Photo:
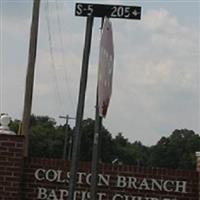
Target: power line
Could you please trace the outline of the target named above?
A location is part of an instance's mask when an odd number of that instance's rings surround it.
[[[0,89],[0,113],[3,112],[3,83],[4,85],[3,80],[3,45],[1,46],[0,55],[0,75],[1,73],[0,77],[1,75],[0,79],[1,81],[0,86],[1,84]],[[1,10],[0,14],[1,12],[0,18],[1,30],[3,30],[3,3],[1,0],[0,7],[0,12]],[[1,44],[3,44],[3,31],[1,31],[0,38]]]
[[[46,19],[48,35],[49,49],[51,61],[51,66],[53,70],[53,77],[55,84],[56,96],[59,102],[59,104],[60,106],[57,105],[60,110],[60,107],[62,111],[63,106],[61,96],[59,90],[58,84],[58,80],[56,75],[56,71],[55,62],[53,46],[52,42],[51,29],[49,18],[49,5],[48,0],[47,0],[45,6],[46,15]]]
[[[58,0],[56,0],[56,9],[57,23],[59,35],[60,47],[61,52],[62,56],[62,62],[64,70],[64,78],[66,86],[66,88],[67,90],[70,103],[72,106],[73,107],[75,106],[73,100],[70,89],[69,84],[68,72],[67,67],[65,60],[65,52],[63,39],[61,22],[59,12],[58,4]]]

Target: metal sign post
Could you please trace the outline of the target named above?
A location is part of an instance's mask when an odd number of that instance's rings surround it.
[[[102,138],[101,130],[101,126],[102,118],[106,116],[106,114],[110,99],[112,90],[112,79],[114,60],[113,34],[112,33],[112,25],[110,21],[106,16],[104,19],[100,43],[99,63],[98,78],[97,90],[96,107],[95,127],[94,134],[93,147],[92,160],[91,175],[92,173],[91,180],[91,189],[90,191],[91,199],[96,200],[97,198],[97,192],[98,172],[98,164],[100,156],[100,142]]]
[[[73,144],[72,157],[70,165],[70,174],[69,191],[69,195],[68,200],[73,200],[74,198],[74,190],[76,182],[77,164],[79,158],[80,150],[81,130],[81,125],[83,117],[84,106],[85,100],[85,96],[87,81],[88,71],[88,67],[90,51],[92,34],[93,18],[92,16],[88,16],[87,19],[86,25],[85,44],[83,52],[82,68],[80,84],[79,93],[78,105],[76,117],[76,122],[74,139]]]
[[[110,5],[94,4],[76,3],[75,10],[75,15],[80,16],[87,17],[87,23],[85,41],[85,46],[82,64],[82,70],[80,86],[79,95],[78,106],[77,110],[76,123],[74,141],[72,155],[72,159],[71,163],[70,172],[69,193],[68,200],[74,200],[74,194],[76,182],[77,165],[79,157],[80,150],[81,130],[81,125],[83,117],[84,104],[85,100],[85,94],[87,81],[87,77],[89,57],[91,42],[92,31],[93,17],[99,17],[103,18],[106,16],[109,18],[117,18],[132,19],[139,20],[141,16],[141,7],[135,6]],[[95,147],[93,150],[92,163],[92,167],[91,200],[97,200],[97,193],[96,189],[97,185],[98,177],[97,173],[99,145],[99,133],[100,127],[98,123],[101,121],[101,117],[99,115],[99,110],[96,106],[96,123],[95,128],[94,143]],[[97,97],[97,103],[98,101],[98,95]]]

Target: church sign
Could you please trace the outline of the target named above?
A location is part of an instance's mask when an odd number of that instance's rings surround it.
[[[98,176],[98,200],[161,200],[181,200],[185,197],[190,196],[191,189],[188,184],[188,179],[179,177],[175,178],[172,176],[166,179],[166,177],[161,177],[157,176],[153,177],[147,174],[146,176],[136,173],[131,174],[121,173],[113,173],[100,173]],[[61,169],[49,168],[39,168],[34,171],[34,178],[37,183],[36,186],[37,192],[36,199],[41,200],[63,200],[67,199],[68,195],[68,185],[70,176],[70,172],[66,172]],[[74,199],[86,200],[90,200],[90,195],[91,173],[84,171],[79,171],[77,174],[77,189],[74,194]]]

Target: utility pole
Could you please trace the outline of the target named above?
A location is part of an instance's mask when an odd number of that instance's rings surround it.
[[[92,34],[93,21],[93,17],[92,16],[88,16],[87,18],[86,27],[85,40],[85,44],[83,52],[82,68],[80,84],[79,93],[78,105],[77,109],[76,120],[75,132],[73,144],[72,159],[70,165],[70,176],[69,189],[69,193],[68,200],[73,200],[74,198],[74,194],[76,182],[76,180],[77,166],[80,152],[81,136],[81,126],[83,118],[84,107],[85,99],[86,88],[87,84],[88,68],[90,51]]]
[[[30,34],[29,48],[28,63],[26,79],[26,84],[24,102],[23,118],[22,123],[22,135],[26,136],[25,137],[25,143],[24,156],[27,157],[28,155],[29,132],[30,119],[32,104],[33,85],[34,83],[34,73],[36,57],[37,44],[38,32],[39,16],[40,0],[33,0],[33,1],[32,22]]]
[[[64,116],[59,116],[59,118],[66,119],[66,123],[65,134],[64,141],[63,156],[63,160],[69,159],[67,160],[69,160],[70,145],[69,147],[68,143],[69,145],[68,141],[70,138],[68,131],[69,131],[68,128],[68,123],[70,119],[76,119],[72,117],[68,117],[70,116],[68,115]],[[67,148],[68,150],[68,156],[66,156]]]
[[[69,162],[71,160],[72,148],[73,138],[72,140],[73,136],[72,134],[69,138],[69,144],[68,151],[68,155],[67,158]]]

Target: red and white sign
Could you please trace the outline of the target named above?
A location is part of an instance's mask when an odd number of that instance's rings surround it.
[[[107,18],[105,18],[104,21],[101,39],[100,42],[99,66],[98,79],[98,102],[99,114],[101,117],[105,117],[106,115],[111,96],[112,90],[112,79],[113,75],[114,55],[113,41],[112,26],[111,21]]]

